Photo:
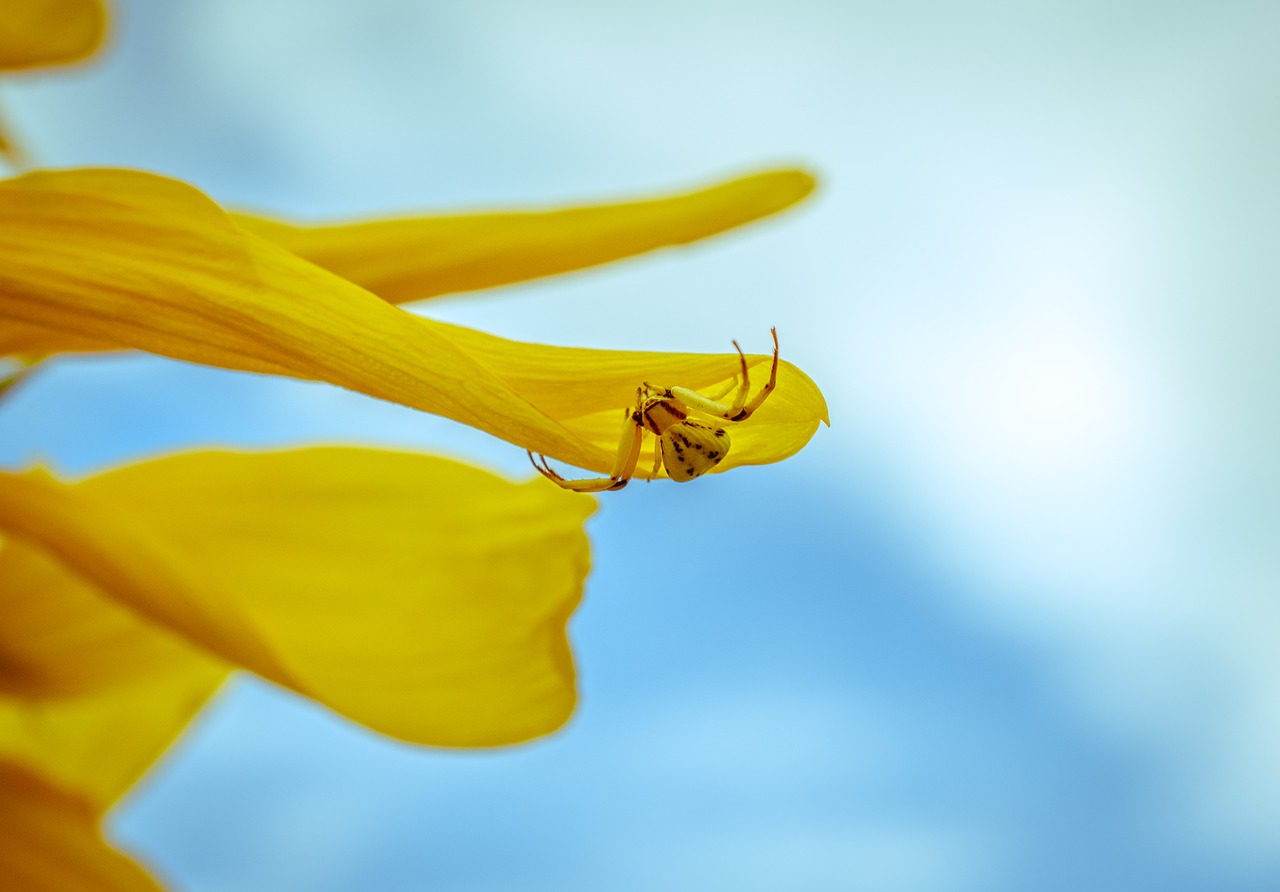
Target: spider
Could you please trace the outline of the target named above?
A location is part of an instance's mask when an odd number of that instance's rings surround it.
[[[587,493],[623,489],[635,474],[645,430],[657,435],[652,476],[656,476],[665,462],[669,478],[679,482],[686,482],[704,474],[723,460],[730,448],[730,438],[725,429],[690,416],[695,413],[711,418],[734,422],[744,421],[759,409],[776,385],[778,358],[778,339],[774,327],[771,332],[774,344],[772,365],[768,382],[748,404],[749,378],[746,360],[736,340],[732,342],[740,357],[741,380],[731,405],[718,402],[735,387],[736,378],[720,393],[709,397],[684,387],[657,387],[646,382],[638,389],[635,407],[627,411],[613,467],[608,477],[568,480],[552,469],[544,456],[528,452],[531,463],[545,477],[565,489]]]

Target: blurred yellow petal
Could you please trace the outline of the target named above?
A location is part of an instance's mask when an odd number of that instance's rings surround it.
[[[65,64],[81,60],[95,51],[101,43],[105,32],[106,13],[100,0],[4,0],[0,7],[0,71],[10,71]]]
[[[37,172],[0,184],[0,353],[27,354],[86,347],[133,348],[209,365],[320,380],[460,421],[527,448],[584,468],[607,471],[616,450],[618,412],[631,405],[641,381],[706,389],[730,380],[739,366],[735,355],[666,354],[558,348],[513,342],[417,317],[231,223],[224,211],[189,186],[146,173],[110,171]],[[828,413],[821,394],[809,378],[785,360],[779,367],[778,390],[761,411],[734,430],[734,449],[716,470],[783,459],[802,447]],[[767,359],[757,354],[749,360],[756,367]]]
[[[0,548],[0,690],[0,696],[33,699],[54,699],[95,693],[159,674],[172,674],[177,664],[192,657],[191,647],[170,633],[140,619],[136,614],[104,596],[88,582],[46,552],[20,539],[8,538]]]
[[[578,602],[590,561],[582,524],[595,504],[539,482],[516,485],[466,465],[427,456],[353,449],[315,449],[256,455],[205,453],[175,456],[120,469],[72,485],[39,475],[0,475],[0,528],[43,548],[110,597],[216,654],[308,696],[372,728],[410,741],[451,746],[501,745],[548,733],[564,723],[575,705],[575,680],[564,626]]]
[[[9,133],[4,118],[0,114],[0,157],[4,158],[9,164],[15,168],[28,166],[29,160],[27,153],[19,144],[15,138]]]
[[[54,557],[12,536],[0,548],[0,760],[21,765],[85,799],[96,811],[103,811],[131,785],[176,736],[227,675],[224,663],[108,598]]]
[[[101,814],[123,795],[168,748],[222,682],[226,672],[218,663],[189,647],[190,660],[177,661],[151,677],[122,682],[87,693],[47,699],[18,698],[0,694],[0,759],[22,766],[79,795],[92,808]]]
[[[77,797],[59,789],[36,775],[0,761],[0,879],[4,889],[25,892],[159,892],[160,887],[142,868],[118,852],[108,847],[99,834],[96,813]]]
[[[101,0],[0,0],[0,73],[4,73],[71,63],[84,59],[98,48],[105,34],[106,14]],[[29,162],[19,142],[9,134],[4,121],[0,117],[0,156],[15,166],[23,166]]]
[[[700,190],[661,199],[537,211],[463,214],[372,221],[342,225],[293,225],[237,214],[232,217],[241,225],[394,303],[502,285],[599,265],[664,247],[690,243],[778,212],[800,201],[814,189],[813,177],[801,171],[783,170],[742,177]]]

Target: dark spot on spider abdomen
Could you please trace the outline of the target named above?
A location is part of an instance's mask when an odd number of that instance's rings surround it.
[[[691,464],[680,463],[668,468],[669,476],[677,482],[687,482],[699,476]]]

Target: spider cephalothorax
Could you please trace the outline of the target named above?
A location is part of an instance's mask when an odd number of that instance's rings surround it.
[[[710,397],[684,387],[656,387],[647,383],[638,388],[635,407],[627,411],[613,469],[609,477],[567,480],[550,468],[544,456],[530,457],[536,469],[546,477],[564,488],[580,492],[594,492],[622,489],[635,474],[645,430],[656,436],[653,476],[665,465],[669,477],[678,482],[687,482],[705,473],[722,461],[730,449],[730,437],[724,428],[692,416],[731,422],[742,422],[760,407],[776,385],[778,350],[776,329],[771,329],[774,343],[773,360],[768,382],[748,404],[749,378],[746,360],[737,342],[733,342],[740,356],[741,381],[732,381],[724,391]],[[718,402],[736,386],[737,390],[730,406]]]

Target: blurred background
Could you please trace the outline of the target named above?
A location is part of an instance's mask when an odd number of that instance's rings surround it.
[[[1271,2],[835,2],[484,0],[456,4],[387,0],[118,0],[110,44],[94,66],[0,84],[5,115],[41,164],[137,166],[191,181],[225,204],[304,219],[603,200],[672,191],[773,164],[803,164],[822,175],[820,195],[794,212],[713,241],[555,280],[420,304],[417,311],[518,339],[584,346],[722,352],[732,337],[762,353],[776,324],[784,354],[824,387],[833,421],[792,461],[677,485],[638,485],[607,497],[590,525],[596,564],[572,630],[581,676],[580,712],[562,733],[519,749],[474,754],[416,749],[386,740],[251,678],[226,689],[165,763],[112,817],[110,836],[182,890],[885,890],[1272,890],[1280,888],[1280,482],[1277,404],[1280,262],[1280,6]],[[56,362],[14,393],[0,412],[0,462],[12,468],[41,460],[70,475],[177,448],[355,442],[455,454],[520,478],[531,475],[522,451],[455,424],[323,386],[120,356]],[[636,558],[665,544],[704,555],[667,580],[634,573]],[[721,534],[691,543],[675,520],[691,515]],[[743,554],[731,546],[744,524],[772,545]]]

